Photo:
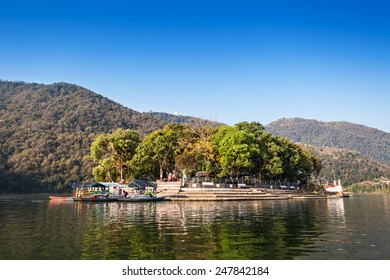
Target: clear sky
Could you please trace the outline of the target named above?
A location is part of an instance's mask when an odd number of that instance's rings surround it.
[[[232,1],[176,0],[155,1],[151,0],[125,1],[18,1],[0,1],[0,79],[42,83],[67,82],[83,86],[137,111],[155,111],[195,116],[232,124],[242,121],[256,121],[266,124],[283,117],[298,117],[328,121],[347,121],[374,127],[390,133],[390,1],[363,1],[321,0],[317,1],[245,0]]]

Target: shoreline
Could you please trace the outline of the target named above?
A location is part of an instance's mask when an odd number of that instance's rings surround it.
[[[165,200],[172,201],[227,201],[250,200],[280,200],[303,199],[326,199],[343,198],[341,194],[330,195],[302,192],[295,190],[274,190],[254,188],[237,189],[221,188],[223,189],[211,188],[179,188],[181,189],[169,190],[163,190],[157,194],[160,196],[166,196]]]

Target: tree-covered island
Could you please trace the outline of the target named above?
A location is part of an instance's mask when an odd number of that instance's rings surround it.
[[[93,160],[95,165],[92,172],[96,181],[129,181],[135,178],[154,180],[167,178],[170,173],[179,180],[201,172],[209,181],[211,177],[216,181],[228,178],[234,181],[244,174],[256,180],[305,181],[311,177],[318,175],[321,169],[321,161],[308,150],[289,140],[280,136],[275,136],[265,131],[263,125],[257,122],[240,122],[233,126],[223,126],[215,127],[207,125],[197,126],[192,126],[185,124],[170,124],[151,133],[142,140],[138,132],[130,129],[125,130],[120,128],[110,134],[103,134],[97,137],[91,146],[91,154],[85,160]]]

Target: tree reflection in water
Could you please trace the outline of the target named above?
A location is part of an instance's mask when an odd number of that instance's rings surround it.
[[[83,237],[81,259],[200,259],[204,260],[213,259],[291,259],[319,249],[312,245],[315,239],[321,235],[322,219],[327,217],[319,217],[312,212],[316,202],[268,201],[239,201],[235,202],[184,202],[136,203],[79,204],[80,208],[85,208],[89,214],[86,221],[86,227]],[[318,203],[317,207],[325,205],[323,201]]]

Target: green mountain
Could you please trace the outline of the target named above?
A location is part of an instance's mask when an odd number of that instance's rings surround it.
[[[138,130],[143,136],[155,130],[162,127],[165,123],[151,116],[143,115],[84,88],[72,84],[60,83],[49,85],[0,81],[0,191],[21,191],[62,189],[70,186],[72,182],[90,178],[90,166],[86,166],[82,162],[83,157],[89,153],[90,144],[98,134],[111,132],[120,127]]]
[[[362,154],[385,165],[390,165],[390,134],[379,130],[361,125],[344,122],[323,122],[312,120],[296,118],[290,119],[283,119],[273,122],[266,126],[266,130],[276,135],[281,135],[295,142],[300,142],[320,147],[332,147],[348,149],[357,151]]]
[[[382,164],[363,155],[356,151],[331,147],[320,147],[304,145],[305,148],[311,150],[315,155],[321,159],[322,165],[322,169],[319,175],[319,179],[324,183],[329,180],[332,181],[336,179],[341,179],[344,186],[350,186],[357,183],[367,181],[372,181],[378,178],[386,177],[390,179],[390,166]]]

